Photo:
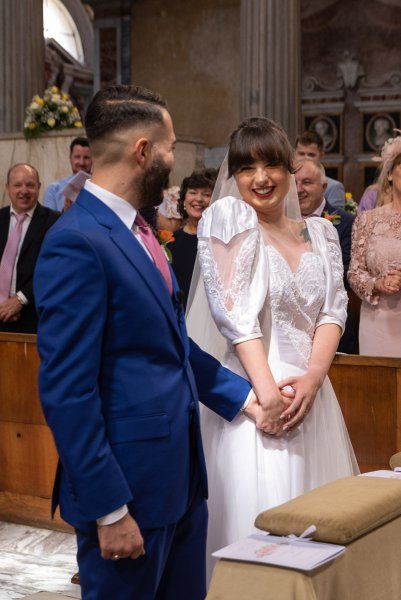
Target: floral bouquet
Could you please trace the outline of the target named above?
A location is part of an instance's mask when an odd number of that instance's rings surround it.
[[[75,107],[68,94],[61,91],[56,85],[45,90],[43,97],[36,95],[32,98],[30,105],[26,108],[26,116],[23,133],[26,140],[38,137],[42,134],[51,131],[72,128],[82,128],[82,121],[78,109]]]
[[[345,210],[353,214],[357,214],[357,210],[358,206],[356,202],[354,200],[351,192],[346,192],[345,195]]]

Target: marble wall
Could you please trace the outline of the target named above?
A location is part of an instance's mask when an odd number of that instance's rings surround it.
[[[198,2],[183,0],[137,0],[133,3],[132,24],[132,82],[159,91],[167,100],[178,136],[202,138],[207,146],[222,146],[227,143],[228,135],[237,124],[240,116],[240,0],[205,0]]]

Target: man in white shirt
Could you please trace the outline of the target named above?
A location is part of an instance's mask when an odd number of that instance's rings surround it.
[[[295,143],[295,162],[300,159],[305,158],[309,158],[318,162],[322,162],[325,154],[324,149],[324,145],[322,137],[315,131],[311,131],[307,130],[298,136]],[[345,192],[343,184],[341,182],[326,176],[327,185],[323,195],[332,207],[337,208],[344,209],[345,205]]]
[[[91,172],[92,162],[91,152],[89,143],[86,137],[77,137],[71,142],[69,159],[71,164],[72,174],[61,179],[55,181],[48,185],[44,193],[43,205],[59,212],[63,212],[65,208],[69,208],[69,203],[66,207],[66,199],[62,191],[78,172],[82,171],[89,174]]]
[[[34,269],[43,239],[47,231],[59,217],[58,213],[42,206],[38,202],[40,187],[39,175],[36,169],[28,164],[16,164],[10,168],[7,177],[6,189],[10,199],[10,206],[0,210],[0,331],[7,332],[23,332],[36,333],[37,322],[32,283]],[[22,221],[14,253],[10,256],[10,237],[22,215]]]

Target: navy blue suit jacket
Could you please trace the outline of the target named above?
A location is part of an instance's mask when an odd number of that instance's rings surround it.
[[[359,354],[358,336],[359,324],[359,311],[355,309],[355,305],[354,294],[350,287],[347,277],[351,255],[351,240],[352,228],[355,216],[349,212],[332,206],[326,201],[324,209],[331,215],[336,214],[340,216],[340,222],[334,226],[338,232],[342,255],[344,270],[344,285],[349,297],[348,312],[347,320],[344,332],[339,344],[338,351],[353,354]]]
[[[84,189],[72,208],[62,216],[46,237],[36,268],[34,284],[39,314],[38,347],[41,359],[39,390],[45,415],[54,435],[60,458],[60,467],[54,490],[54,506],[59,501],[63,519],[80,528],[126,503],[141,528],[163,527],[178,520],[187,508],[190,460],[198,462],[202,482],[203,496],[207,495],[206,473],[199,427],[198,399],[230,421],[236,415],[250,389],[249,383],[225,368],[188,339],[181,304],[172,301],[163,278],[140,244],[114,212]],[[173,276],[174,290],[179,289]]]
[[[347,211],[333,207],[326,201],[325,205],[323,210],[327,212],[331,215],[336,214],[340,216],[340,222],[334,226],[338,232],[342,255],[344,270],[344,284],[347,290],[350,289],[347,278],[347,274],[349,266],[351,254],[351,241],[352,227],[355,217],[356,216]]]

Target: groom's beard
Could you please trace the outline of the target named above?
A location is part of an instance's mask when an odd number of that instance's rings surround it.
[[[138,183],[139,189],[139,196],[141,204],[141,208],[147,208],[160,205],[163,200],[163,192],[168,186],[169,175],[171,170],[164,162],[161,157],[156,157],[146,173],[144,173],[142,180]]]

